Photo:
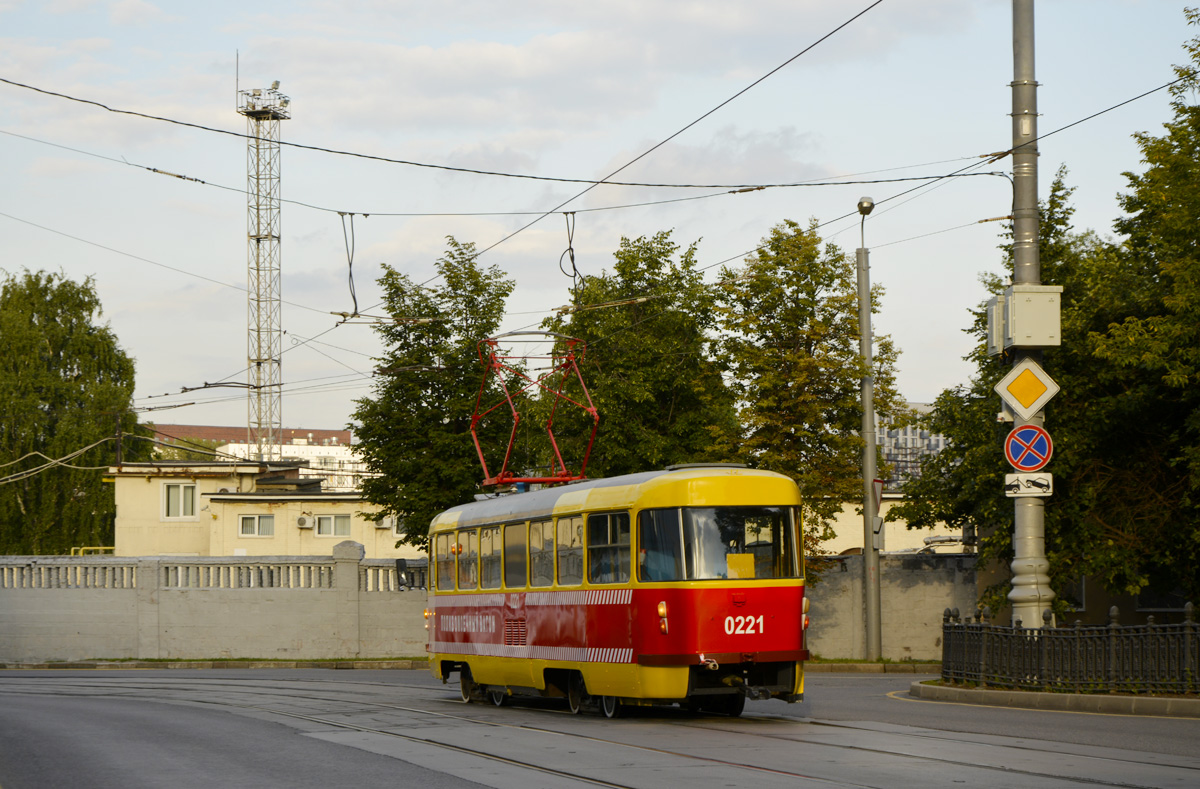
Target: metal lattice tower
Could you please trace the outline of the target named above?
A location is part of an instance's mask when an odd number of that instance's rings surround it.
[[[247,118],[248,270],[248,439],[253,459],[267,461],[280,459],[282,453],[281,382],[282,331],[281,327],[280,166],[279,121],[289,119],[289,98],[278,92],[279,82],[275,81],[269,90],[256,89],[240,91],[238,112]]]

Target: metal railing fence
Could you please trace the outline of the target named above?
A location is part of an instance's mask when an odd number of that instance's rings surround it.
[[[1200,692],[1200,627],[1195,623],[1193,603],[1184,607],[1184,622],[1176,624],[1157,624],[1151,615],[1145,625],[1119,625],[1117,607],[1109,609],[1109,625],[1052,627],[1050,611],[1043,612],[1044,627],[1037,629],[1024,628],[1018,619],[1012,627],[991,624],[991,610],[984,608],[971,617],[960,618],[958,609],[944,611],[942,677],[944,682],[1002,688],[1083,693],[1160,693],[1183,694]]]

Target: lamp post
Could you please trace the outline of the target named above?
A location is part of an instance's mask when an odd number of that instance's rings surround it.
[[[872,661],[881,659],[881,597],[877,532],[882,526],[878,517],[874,492],[874,482],[876,475],[876,430],[873,399],[873,367],[870,282],[869,277],[869,253],[865,246],[865,219],[874,208],[874,201],[869,197],[862,197],[856,205],[862,218],[860,225],[860,247],[856,250],[860,340],[860,351],[864,366],[864,374],[861,383],[862,421],[861,434],[864,440],[862,466],[864,495],[863,500],[864,545],[863,550],[863,584],[865,619],[865,660]]]

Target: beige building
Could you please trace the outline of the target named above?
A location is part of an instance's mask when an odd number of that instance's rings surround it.
[[[216,462],[175,461],[127,464],[109,469],[116,496],[115,556],[329,556],[336,544],[349,539],[364,545],[366,559],[422,558],[425,554],[412,546],[394,547],[398,536],[392,522],[375,523],[362,516],[371,509],[357,492],[325,492],[319,479],[300,477],[300,463]]]
[[[964,551],[961,531],[941,524],[932,529],[908,529],[905,522],[885,522],[883,526],[884,539],[882,551],[890,553],[940,552],[959,553]],[[849,502],[844,505],[834,520],[833,526],[836,536],[822,545],[830,555],[860,554],[864,544],[864,528],[860,502]],[[885,517],[891,508],[902,500],[901,494],[884,490],[879,509],[879,517]]]

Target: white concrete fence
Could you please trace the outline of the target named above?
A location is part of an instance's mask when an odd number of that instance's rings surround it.
[[[364,560],[362,546],[349,540],[336,546],[332,557],[123,558],[105,557],[0,557],[0,663],[125,659],[205,660],[224,659],[337,660],[425,657],[424,593],[422,589],[407,590],[393,560]],[[975,555],[890,555],[881,558],[883,655],[894,660],[941,660],[941,614],[946,608],[975,609]],[[854,658],[863,655],[864,616],[860,556],[836,557],[819,582],[809,587],[811,625],[808,646],[814,654],[827,658]]]
[[[363,560],[362,545],[347,541],[336,546],[331,557],[240,557],[228,558],[0,557],[0,663],[120,659],[271,659],[302,660],[419,657],[425,656],[424,590],[407,590],[393,560]]]

